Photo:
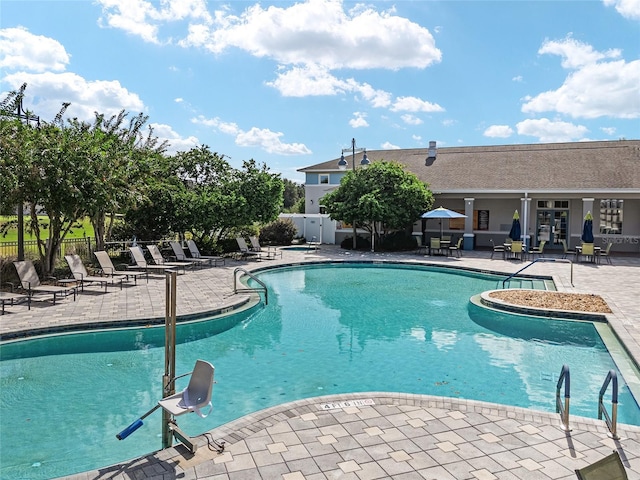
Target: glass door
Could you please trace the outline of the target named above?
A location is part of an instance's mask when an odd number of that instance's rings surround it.
[[[562,248],[561,240],[567,240],[568,214],[567,210],[537,210],[536,233],[536,245],[539,245],[542,241],[546,241],[545,249],[558,249]]]

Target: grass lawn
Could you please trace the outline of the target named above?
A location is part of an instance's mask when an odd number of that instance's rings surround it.
[[[9,222],[14,221],[18,218],[15,216],[0,216],[0,242],[17,242],[17,227],[15,224],[10,226],[5,231],[5,225]],[[80,238],[89,237],[93,238],[94,234],[94,230],[88,217],[80,221],[77,222],[65,238]],[[25,217],[25,228],[24,237],[25,241],[36,240],[35,236],[31,234],[26,227],[26,224],[29,219]],[[39,220],[41,224],[48,224],[48,216],[38,216]]]

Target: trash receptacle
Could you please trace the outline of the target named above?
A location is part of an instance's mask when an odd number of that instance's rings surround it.
[[[470,234],[467,233],[463,234],[463,249],[466,250],[474,250],[475,248],[475,234]]]

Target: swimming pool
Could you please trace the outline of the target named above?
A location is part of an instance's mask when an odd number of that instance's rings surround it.
[[[213,413],[204,420],[194,415],[179,417],[180,428],[194,435],[254,411],[296,399],[348,392],[385,391],[418,393],[474,399],[549,411],[555,410],[555,384],[563,363],[570,364],[572,380],[571,415],[595,416],[597,393],[608,370],[616,367],[595,328],[590,323],[555,321],[488,312],[469,304],[471,295],[496,288],[503,278],[435,268],[397,265],[341,265],[295,267],[265,271],[258,275],[269,287],[269,305],[214,320],[178,326],[177,372],[189,371],[198,357],[212,362],[217,369]],[[164,368],[164,340],[162,327],[60,336],[2,345],[0,368],[0,478],[48,478],[96,468],[135,457],[160,448],[160,414],[156,411],[133,436],[119,443],[114,435],[154,405],[161,393],[160,381]],[[640,425],[637,406],[621,377],[619,422]],[[501,332],[505,324],[512,324],[512,330]]]

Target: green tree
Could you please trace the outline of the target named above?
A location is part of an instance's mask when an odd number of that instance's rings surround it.
[[[283,211],[287,212],[291,212],[296,210],[296,205],[300,202],[301,198],[304,202],[304,197],[305,193],[304,186],[297,183],[289,179],[284,178],[283,181],[284,185],[283,198]]]
[[[355,222],[356,226],[369,230],[374,237],[379,237],[380,227],[392,231],[406,228],[414,222],[421,214],[430,209],[433,202],[433,196],[427,185],[420,181],[414,174],[405,171],[398,162],[375,162],[367,168],[362,168],[347,172],[342,179],[338,188],[324,196],[321,200],[331,218],[338,221]]]

